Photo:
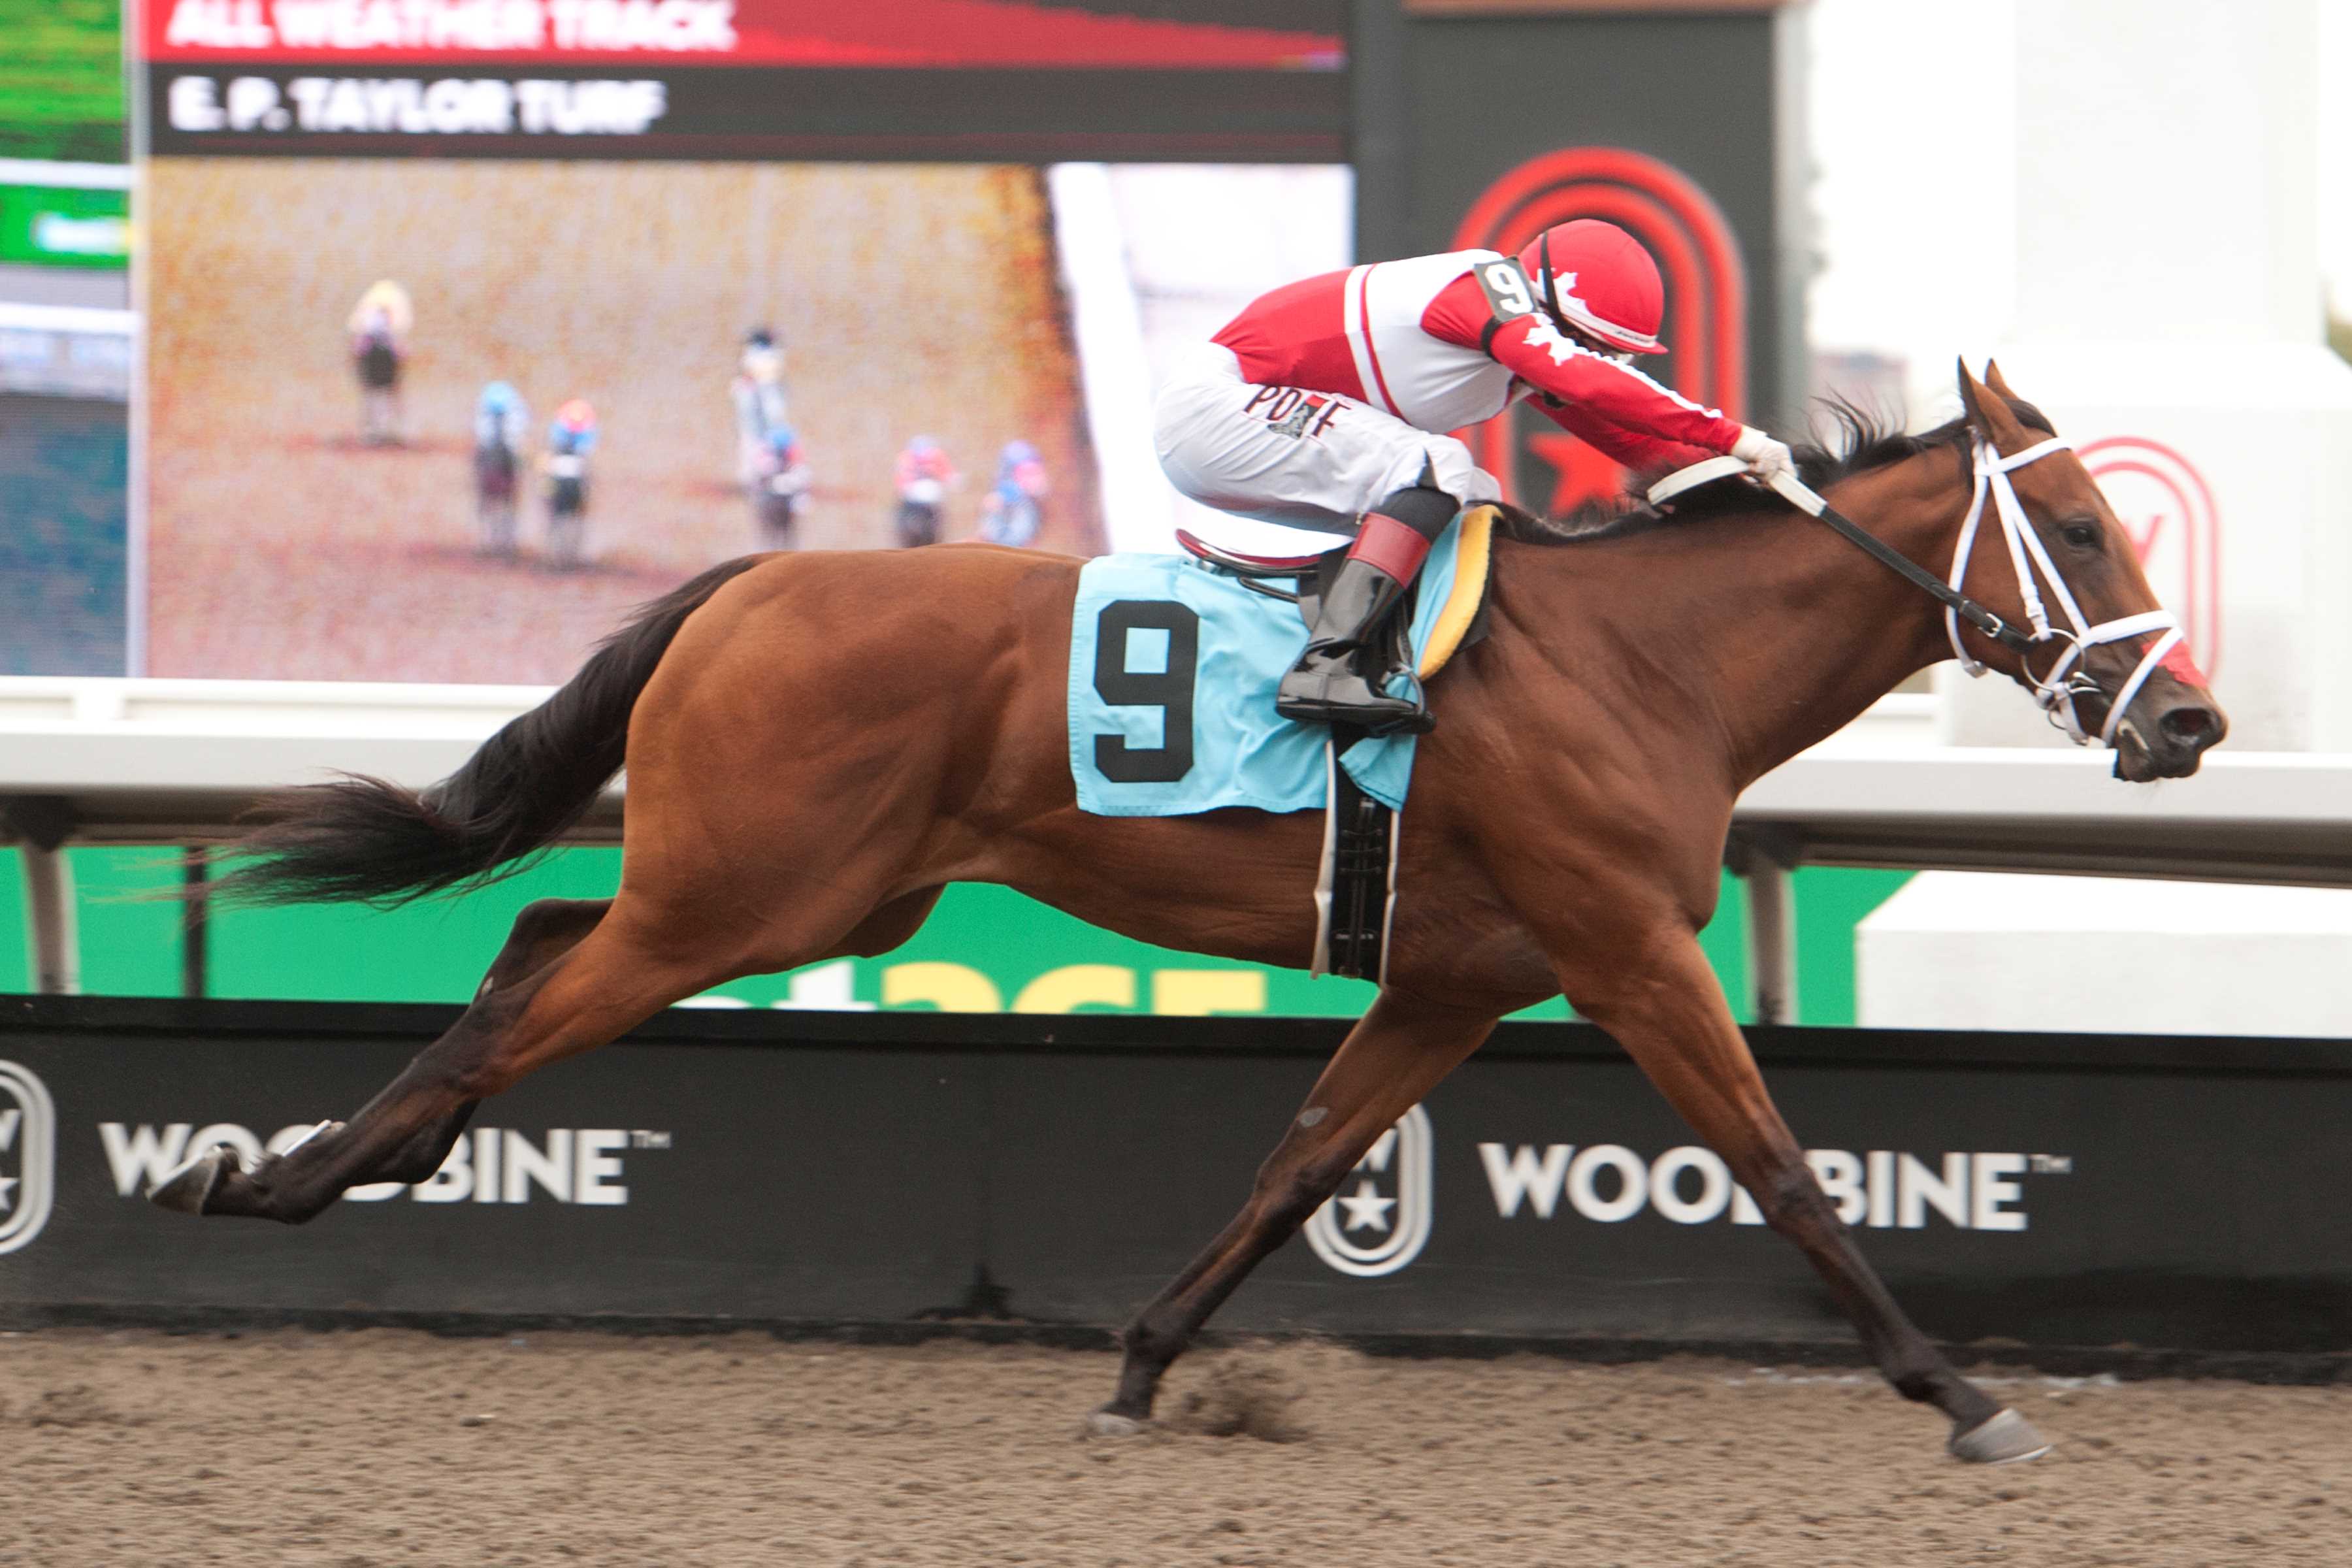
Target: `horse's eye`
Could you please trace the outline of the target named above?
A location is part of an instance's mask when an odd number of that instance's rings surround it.
[[[2096,546],[2100,540],[2100,532],[2095,524],[2081,521],[2063,524],[2060,532],[2067,544],[2079,548],[2089,549]]]

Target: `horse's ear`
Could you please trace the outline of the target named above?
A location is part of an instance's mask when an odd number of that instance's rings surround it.
[[[2009,406],[2008,400],[1977,380],[1961,358],[1957,363],[1958,384],[1970,426],[1999,449],[2021,444],[2022,427]]]
[[[2011,402],[2021,401],[2006,382],[1999,369],[1996,362],[1989,358],[1985,378],[1985,384],[2005,400]]]

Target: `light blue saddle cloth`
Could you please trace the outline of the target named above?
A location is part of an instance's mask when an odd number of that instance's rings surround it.
[[[1189,556],[1133,553],[1096,557],[1082,569],[1075,606],[1067,700],[1070,764],[1081,809],[1111,817],[1181,816],[1238,805],[1281,813],[1321,808],[1327,804],[1327,726],[1288,721],[1274,710],[1274,688],[1304,649],[1308,633],[1295,605],[1254,593]],[[1360,788],[1393,809],[1402,808],[1410,784],[1416,737],[1394,735],[1360,740],[1339,759]],[[1409,637],[1416,660],[1449,595],[1459,562],[1459,521],[1434,543],[1423,570]]]

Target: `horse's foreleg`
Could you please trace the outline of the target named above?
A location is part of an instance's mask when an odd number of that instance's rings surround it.
[[[1123,1334],[1124,1360],[1117,1395],[1093,1417],[1097,1431],[1125,1432],[1150,1416],[1160,1377],[1213,1313],[1262,1259],[1291,1237],[1331,1194],[1378,1139],[1488,1037],[1496,1016],[1412,1001],[1384,992],[1342,1044],[1257,1175],[1251,1195],[1240,1213],[1193,1262],[1134,1319]]]
[[[1903,1312],[1859,1250],[1774,1105],[1696,939],[1682,931],[1654,934],[1631,963],[1620,950],[1601,964],[1588,943],[1562,963],[1563,986],[1579,1009],[1615,1037],[1676,1110],[1755,1197],[1769,1226],[1796,1243],[1824,1279],[1887,1379],[1906,1398],[1934,1405],[1952,1420],[1951,1450],[1961,1458],[1989,1462],[2033,1457],[2048,1447],[2033,1427],[1966,1381]]]

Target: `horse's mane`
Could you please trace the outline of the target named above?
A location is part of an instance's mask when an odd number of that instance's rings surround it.
[[[1502,531],[1507,539],[1540,545],[1577,544],[1622,538],[1701,519],[1786,504],[1749,486],[1719,483],[1703,486],[1673,501],[1671,512],[1652,509],[1638,497],[1661,473],[1638,478],[1633,494],[1587,501],[1559,518],[1540,517],[1514,507],[1502,507]],[[1882,468],[1926,452],[1949,448],[1967,459],[1970,428],[1962,417],[1916,435],[1904,433],[1898,418],[1833,396],[1821,405],[1835,428],[1834,447],[1807,441],[1791,445],[1800,477],[1817,492],[1847,477]],[[2011,397],[2008,404],[2022,425],[2044,434],[2055,434],[2051,422],[2036,405]]]

